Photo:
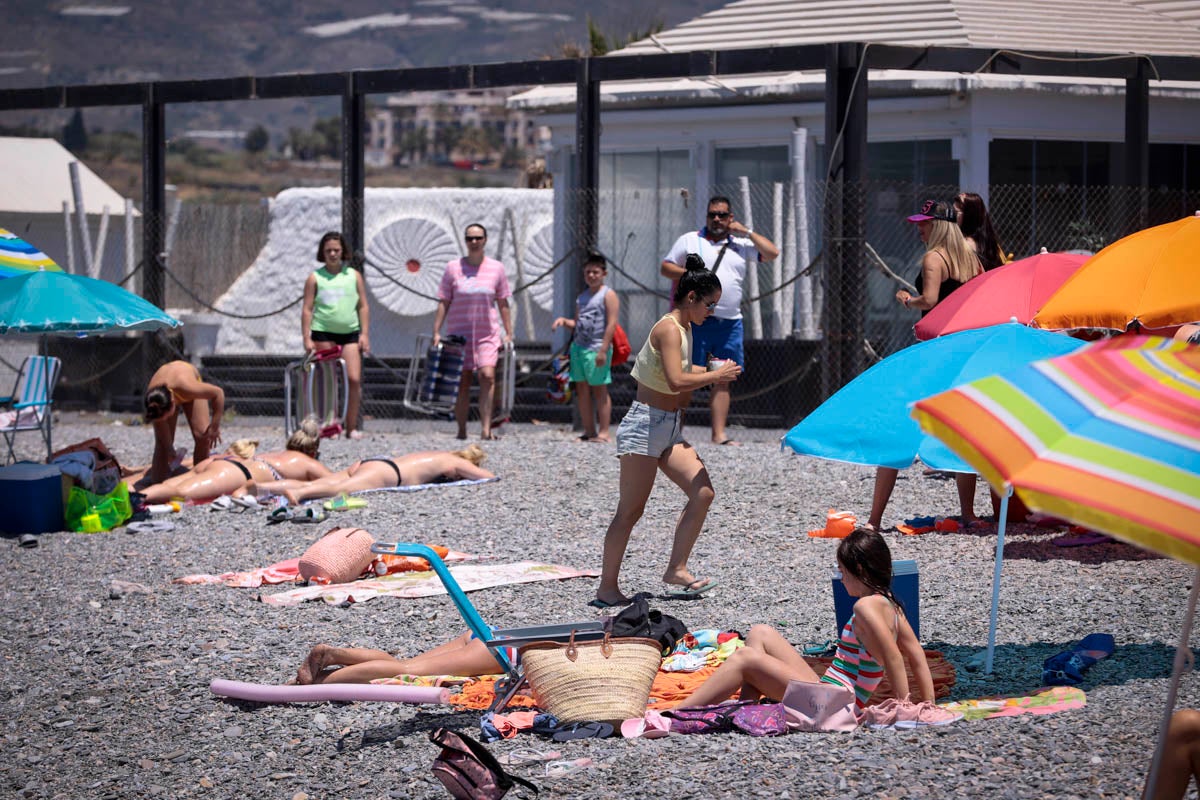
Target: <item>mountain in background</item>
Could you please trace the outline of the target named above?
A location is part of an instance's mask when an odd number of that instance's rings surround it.
[[[431,66],[523,60],[562,55],[564,45],[587,46],[589,15],[610,39],[622,40],[660,24],[670,27],[725,4],[719,0],[663,0],[653,5],[635,0],[613,0],[598,4],[549,0],[493,0],[485,4],[439,0],[311,2],[287,0],[209,0],[205,2],[93,0],[8,0],[0,33],[0,89],[61,85],[110,83]],[[168,107],[168,132],[184,127],[225,127],[246,130],[261,123],[276,134],[295,124],[307,127],[316,116],[337,114],[337,100],[296,98],[288,100],[176,105]],[[65,112],[0,112],[0,126],[31,125],[56,132],[66,121]],[[140,109],[108,110],[86,109],[88,128],[139,128]]]

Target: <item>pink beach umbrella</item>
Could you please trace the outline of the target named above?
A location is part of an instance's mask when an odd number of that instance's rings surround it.
[[[1087,255],[1067,253],[1049,253],[1043,248],[1041,253],[1001,266],[972,279],[953,292],[920,320],[914,328],[918,340],[926,340],[951,333],[1013,321],[1027,325],[1041,307],[1088,259]]]

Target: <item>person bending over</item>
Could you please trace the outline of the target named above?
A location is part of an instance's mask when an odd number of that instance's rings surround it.
[[[838,545],[837,560],[847,592],[856,599],[851,617],[843,628],[833,663],[821,678],[775,628],[763,624],[752,626],[745,647],[737,651],[679,707],[705,706],[720,703],[738,691],[742,700],[768,698],[781,701],[789,681],[823,682],[847,688],[853,693],[856,713],[860,716],[873,692],[886,674],[898,698],[905,699],[915,694],[924,709],[932,707],[935,696],[933,681],[922,647],[905,616],[902,605],[891,592],[892,560],[888,545],[879,533],[858,527]],[[915,679],[915,687],[909,684],[906,661]]]
[[[222,388],[204,382],[196,368],[187,361],[178,360],[162,365],[151,378],[144,396],[144,421],[152,425],[155,438],[154,448],[148,480],[153,483],[164,480],[170,476],[170,463],[175,454],[174,449],[176,429],[180,412],[186,417],[194,439],[193,461],[198,462],[207,458],[213,446],[220,442],[220,425],[224,410],[224,394]]]
[[[466,449],[452,452],[438,451],[424,451],[396,457],[381,457],[365,459],[356,462],[346,469],[312,481],[280,480],[257,483],[247,489],[262,493],[284,495],[293,505],[309,500],[369,490],[447,482],[468,479],[472,480],[494,478],[495,474],[479,466],[485,458],[484,450],[474,443]]]

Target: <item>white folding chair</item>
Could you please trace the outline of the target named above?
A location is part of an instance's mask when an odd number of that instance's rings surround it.
[[[47,460],[52,452],[52,398],[60,375],[61,361],[57,357],[27,356],[21,366],[12,393],[7,397],[0,397],[0,404],[7,409],[0,423],[0,432],[7,448],[6,464],[17,460],[14,447],[17,434],[23,431],[40,431],[47,448]]]

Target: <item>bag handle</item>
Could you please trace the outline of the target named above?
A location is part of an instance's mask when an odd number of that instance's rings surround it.
[[[578,659],[578,647],[575,642],[575,629],[571,629],[569,640],[564,653],[566,658],[573,663]],[[611,631],[606,630],[601,646],[601,654],[606,659],[610,658],[613,651],[613,647],[611,641]]]

